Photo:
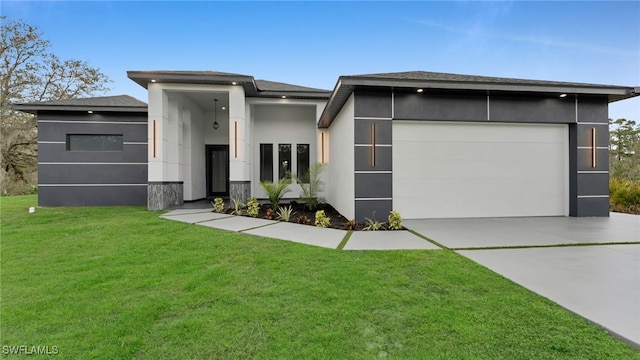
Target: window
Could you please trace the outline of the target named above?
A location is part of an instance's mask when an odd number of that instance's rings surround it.
[[[266,181],[273,182],[273,144],[260,144],[260,181]]]
[[[303,179],[307,179],[308,175],[310,161],[309,144],[297,144],[297,172],[298,178]]]
[[[283,179],[287,177],[287,172],[291,170],[291,144],[279,144],[278,152],[279,160],[279,179]]]
[[[67,151],[123,151],[123,135],[87,135],[67,134],[66,143]]]

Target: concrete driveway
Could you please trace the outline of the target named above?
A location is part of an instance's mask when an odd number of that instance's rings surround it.
[[[462,255],[551,300],[571,311],[603,327],[616,336],[640,349],[640,216],[612,213],[610,218],[571,218],[567,217],[515,218],[404,220],[404,226],[445,246],[455,250]]]

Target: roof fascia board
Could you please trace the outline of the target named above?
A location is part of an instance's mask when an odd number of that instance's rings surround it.
[[[128,71],[127,76],[134,81],[146,89],[151,80],[156,80],[160,83],[189,83],[189,81],[196,81],[199,83],[217,85],[229,85],[233,82],[240,84],[245,88],[245,92],[249,94],[253,94],[257,93],[257,87],[255,83],[255,79],[251,76],[241,75],[207,74],[180,74],[160,72],[136,71]]]
[[[433,89],[472,90],[495,91],[528,92],[543,92],[560,93],[583,94],[606,95],[632,95],[632,88],[628,87],[610,86],[565,85],[563,84],[554,85],[530,84],[499,84],[471,82],[460,82],[409,80],[392,80],[361,78],[348,78],[343,81],[343,85],[386,87],[403,87]]]
[[[137,112],[146,113],[149,109],[146,107],[131,107],[109,106],[81,106],[59,105],[40,105],[18,104],[12,104],[11,108],[15,110],[33,113],[40,111],[79,111],[110,112]]]

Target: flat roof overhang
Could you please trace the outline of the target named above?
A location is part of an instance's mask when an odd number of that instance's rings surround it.
[[[436,91],[459,91],[495,93],[506,94],[556,97],[560,94],[566,94],[576,96],[606,96],[609,103],[635,97],[640,95],[640,87],[632,87],[605,85],[526,80],[514,82],[505,82],[461,81],[398,79],[389,79],[369,77],[349,76],[340,77],[318,122],[318,128],[328,128],[338,113],[356,88],[387,89],[393,91],[401,89],[420,89]]]

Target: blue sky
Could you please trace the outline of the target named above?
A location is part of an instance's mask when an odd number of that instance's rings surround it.
[[[419,70],[493,76],[635,86],[640,86],[640,1],[600,2],[585,1],[551,2],[498,1],[448,2],[423,1],[419,2],[234,2],[203,1],[191,2],[150,1],[140,2],[116,1],[13,1],[2,0],[0,13],[39,27],[52,44],[51,51],[61,57],[85,60],[108,75],[113,81],[111,94],[129,94],[146,101],[146,91],[126,77],[126,70],[211,70],[252,75],[256,78],[321,88],[332,89],[340,75],[348,75]],[[640,120],[640,98],[610,104],[610,117]]]

